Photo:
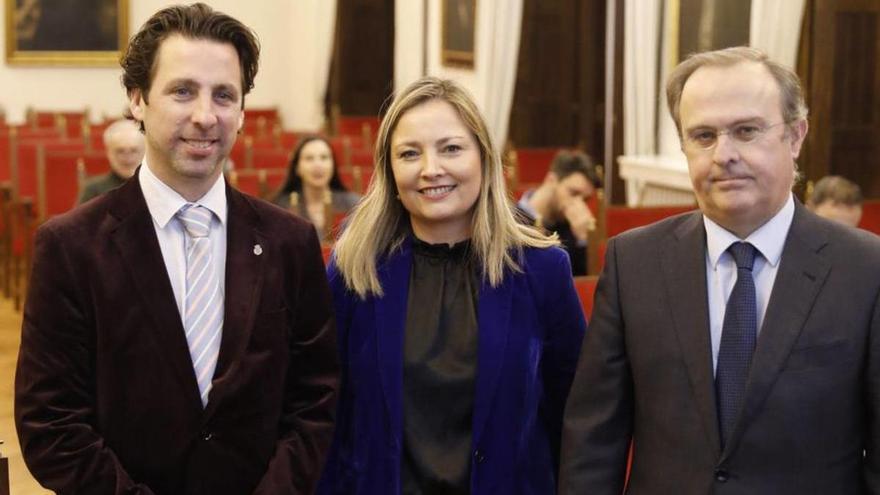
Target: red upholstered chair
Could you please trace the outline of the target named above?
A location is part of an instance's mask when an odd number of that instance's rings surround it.
[[[631,229],[650,224],[668,217],[693,210],[697,207],[693,205],[674,206],[638,207],[634,208],[613,206],[606,209],[606,237],[609,238]]]
[[[3,295],[8,298],[12,295],[11,275],[12,259],[12,240],[13,236],[11,230],[12,187],[8,181],[0,182],[0,276],[2,276],[0,283]]]
[[[32,260],[33,244],[33,238],[37,222],[32,198],[28,197],[15,202],[11,202],[9,219],[11,232],[11,262],[10,271],[11,289],[15,311],[20,310],[26,293]]]
[[[48,149],[38,154],[37,175],[38,186],[37,195],[37,216],[38,222],[42,222],[53,216],[66,212],[75,206],[80,188],[80,180],[86,176],[85,163],[80,153],[68,151],[55,151]]]
[[[264,197],[269,200],[272,199],[271,195],[280,188],[287,175],[287,169],[286,164],[283,168],[267,169],[263,169],[260,171],[264,173],[265,181],[264,187],[265,189],[265,193]]]
[[[863,203],[863,213],[862,218],[859,224],[859,228],[865,229],[874,233],[880,235],[880,200],[868,200]]]
[[[340,116],[335,119],[336,125],[336,134],[340,136],[349,136],[353,138],[360,138],[360,142],[354,143],[359,148],[371,147],[379,126],[380,121],[378,117],[374,116]]]
[[[271,137],[274,128],[281,125],[281,120],[277,108],[255,108],[255,109],[245,109],[245,118],[242,133],[246,136]]]
[[[83,172],[86,177],[90,177],[96,175],[107,174],[110,170],[109,158],[107,158],[106,153],[103,149],[94,149],[90,150],[87,150],[78,154],[78,158],[83,161],[84,168]]]
[[[350,182],[345,182],[345,176],[342,176],[343,182],[350,190],[359,194],[364,194],[369,186],[374,170],[372,166],[354,166],[350,168]]]
[[[550,147],[552,148],[520,148],[516,149],[512,156],[512,166],[514,170],[515,180],[517,187],[524,187],[530,184],[537,184],[543,181],[553,159],[562,148]]]
[[[39,194],[38,190],[40,186],[39,179],[39,165],[44,162],[47,153],[70,153],[78,156],[85,153],[85,144],[81,141],[69,141],[34,139],[27,139],[13,145],[13,149],[17,156],[13,164],[13,174],[17,171],[17,178],[13,175],[13,189],[17,198],[27,197],[35,199],[35,206],[40,207]],[[40,219],[44,221],[43,215],[44,211],[40,209]]]
[[[580,276],[574,277],[574,284],[583,308],[585,316],[589,319],[591,318],[593,309],[594,297],[598,276]]]
[[[258,169],[285,169],[288,165],[291,155],[291,150],[282,148],[253,148],[251,151],[252,155],[251,162],[251,168]]]
[[[275,147],[292,151],[298,143],[304,134],[302,133],[290,131],[285,131],[279,126],[273,130],[273,140],[275,144]]]
[[[344,167],[347,165],[347,161],[349,160],[351,147],[350,138],[343,136],[337,136],[333,137],[328,137],[327,139],[333,151],[333,153],[337,161],[337,168]]]
[[[252,122],[256,122],[259,118],[263,118],[272,123],[280,122],[280,114],[277,107],[266,107],[262,108],[249,108],[245,109],[245,123]]]
[[[607,239],[631,229],[647,225],[671,216],[693,210],[697,206],[689,205],[661,206],[651,207],[638,207],[634,208],[617,206],[609,206],[600,209],[598,203],[591,202],[589,207],[597,206],[593,211],[597,216],[599,227],[596,238],[591,240],[590,249],[596,251],[591,251],[591,261],[593,258],[592,252],[596,253],[595,273],[600,273],[604,265]]]
[[[260,191],[259,176],[258,172],[254,170],[245,169],[243,170],[235,170],[228,173],[227,178],[231,186],[251,196],[260,197]]]
[[[277,168],[275,169],[244,169],[231,171],[227,176],[230,185],[250,195],[272,201],[271,196],[280,186],[286,176],[286,168]]]
[[[332,245],[328,244],[322,244],[321,249],[325,265],[329,262],[330,257],[332,253]]]
[[[55,129],[62,137],[69,138],[78,138],[82,136],[84,127],[88,126],[88,111],[36,111],[32,109],[28,109],[26,118],[31,129]]]
[[[373,149],[351,149],[347,158],[345,165],[356,167],[373,167]]]

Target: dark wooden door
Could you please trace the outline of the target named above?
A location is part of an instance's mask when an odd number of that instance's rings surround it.
[[[337,18],[334,49],[328,92],[328,103],[331,115],[337,111],[342,115],[378,115],[382,103],[393,89],[394,17],[394,0],[337,0]]]
[[[804,47],[809,49],[808,56],[801,56],[801,73],[808,78],[805,82],[808,102],[811,110],[811,126],[803,156],[800,161],[809,180],[816,180],[827,174],[841,175],[859,183],[867,198],[880,198],[880,63],[880,0],[811,0],[808,5]]]

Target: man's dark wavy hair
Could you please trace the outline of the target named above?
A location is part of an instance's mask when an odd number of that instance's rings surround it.
[[[168,7],[155,13],[131,39],[120,63],[123,69],[122,82],[129,97],[135,89],[140,91],[145,103],[153,80],[157,52],[162,42],[170,36],[178,34],[191,39],[203,39],[232,44],[237,52],[241,67],[242,77],[242,107],[244,103],[244,97],[254,86],[254,80],[257,73],[260,49],[258,40],[254,32],[235,18],[214,10],[203,3],[195,3],[191,5],[177,5]]]

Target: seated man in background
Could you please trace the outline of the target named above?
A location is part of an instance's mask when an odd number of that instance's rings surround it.
[[[571,258],[572,271],[574,275],[585,275],[587,271],[587,237],[589,232],[595,228],[595,219],[586,202],[595,192],[601,183],[589,156],[579,151],[560,151],[555,157],[543,182],[538,188],[526,191],[518,203],[519,208],[528,216],[528,220],[536,225],[558,234],[561,242]]]
[[[856,228],[861,220],[863,197],[859,185],[841,176],[831,175],[820,179],[815,185],[812,193],[807,200],[807,207],[819,216],[836,221]]]
[[[103,139],[110,166],[110,172],[88,179],[81,189],[77,204],[81,204],[97,196],[120,186],[132,176],[143,158],[145,149],[144,138],[138,127],[133,121],[123,119],[115,122],[106,128],[103,134]]]

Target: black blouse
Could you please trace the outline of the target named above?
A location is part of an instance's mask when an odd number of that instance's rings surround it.
[[[450,246],[445,244],[433,245],[413,239],[413,263],[409,288],[404,348],[403,378],[404,432],[402,467],[402,495],[470,494],[470,456],[478,339],[477,303],[479,291],[479,278],[466,241]]]

